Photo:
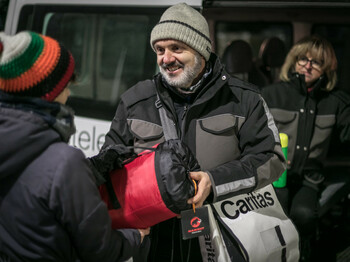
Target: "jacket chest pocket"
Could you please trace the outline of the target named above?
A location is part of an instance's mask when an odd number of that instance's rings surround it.
[[[127,120],[129,127],[130,131],[133,135],[134,136],[134,140],[135,152],[139,153],[145,150],[142,148],[136,148],[139,147],[144,147],[149,148],[159,143],[164,142],[163,130],[161,126],[153,123],[138,119],[129,119]]]
[[[331,134],[334,126],[336,122],[336,118],[335,115],[323,115],[319,116],[320,115],[316,116],[315,123],[314,134],[313,134],[310,146],[310,157],[312,158],[316,158],[323,154],[328,147],[328,143],[330,140]]]
[[[299,113],[294,111],[290,111],[272,108],[270,111],[274,118],[276,126],[277,126],[278,130],[280,133],[284,133],[288,135],[288,164],[289,167],[293,162],[296,144],[297,139],[298,125],[299,117]]]
[[[208,170],[214,167],[238,158],[240,155],[239,142],[237,138],[237,133],[244,121],[244,118],[228,114],[224,114],[196,120],[196,156],[202,170]]]

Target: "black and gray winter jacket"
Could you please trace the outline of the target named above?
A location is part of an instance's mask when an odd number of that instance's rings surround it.
[[[350,98],[348,94],[342,91],[334,91],[328,92],[324,90],[327,78],[320,78],[311,92],[307,92],[304,76],[297,73],[290,74],[290,75],[290,81],[277,83],[262,89],[262,95],[268,105],[280,132],[286,133],[289,137],[288,146],[289,173],[301,175],[305,173],[309,174],[313,170],[317,172],[321,170],[330,144],[332,131],[338,129],[341,142],[350,141]],[[315,179],[322,183],[322,176],[311,178],[308,179]]]
[[[161,74],[156,75],[153,80],[147,80],[138,83],[123,94],[109,132],[106,136],[106,141],[104,147],[111,144],[122,144],[130,146],[150,147],[165,140],[156,102],[158,93],[160,98],[160,102],[166,110],[168,117],[175,122],[179,136],[189,147],[196,157],[202,169],[210,174],[212,184],[213,202],[218,201],[234,195],[249,192],[262,187],[276,180],[285,169],[285,160],[280,146],[278,132],[268,108],[255,87],[230,76],[223,68],[219,60],[212,54],[210,61],[213,66],[211,76],[200,90],[193,101],[189,103],[184,102],[182,111],[178,104],[174,106],[173,92],[163,85]]]
[[[60,261],[64,262],[73,261],[123,261],[132,256],[134,252],[140,245],[140,233],[136,230],[115,231],[111,229],[111,223],[106,206],[101,199],[86,159],[83,153],[79,150],[67,145],[68,139],[74,131],[73,116],[69,108],[57,103],[50,103],[38,98],[32,99],[15,98],[0,92],[0,258],[9,257],[11,261]]]

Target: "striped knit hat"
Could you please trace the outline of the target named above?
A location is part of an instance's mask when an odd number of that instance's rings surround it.
[[[159,40],[172,39],[180,41],[188,45],[204,57],[206,61],[208,61],[211,53],[211,43],[208,24],[205,18],[196,10],[184,3],[180,3],[170,7],[163,13],[158,24],[153,29],[151,33],[150,42],[153,51],[155,42]]]
[[[36,97],[40,97],[48,101],[53,101],[65,88],[71,79],[74,72],[75,64],[72,54],[55,40],[49,37],[38,34],[33,32],[25,31],[12,36],[7,35],[2,32],[0,34],[0,90],[14,95]]]

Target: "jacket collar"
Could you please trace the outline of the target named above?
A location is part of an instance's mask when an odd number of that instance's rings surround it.
[[[297,73],[298,72],[290,72],[288,75],[293,86],[302,94],[306,96],[306,95],[310,95],[312,97],[317,97],[323,94],[324,94],[327,81],[327,76],[323,75],[317,80],[316,81],[313,88],[309,93],[306,86],[305,77],[305,75]]]
[[[15,96],[0,92],[0,107],[7,108],[12,108],[14,109],[33,113],[39,116],[53,129],[59,134],[63,142],[69,143],[68,142],[71,136],[76,131],[74,121],[74,112],[71,108],[66,105],[61,104],[56,102],[49,102],[44,100],[40,98],[22,97]]]

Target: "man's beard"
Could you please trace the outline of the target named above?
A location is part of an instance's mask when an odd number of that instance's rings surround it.
[[[194,65],[193,67],[185,66],[181,63],[177,61],[174,62],[170,64],[163,64],[163,65],[158,68],[160,68],[160,72],[167,83],[171,86],[184,89],[184,88],[189,89],[194,79],[200,74],[201,70],[201,57],[199,54],[195,54],[195,58]],[[183,68],[183,72],[179,75],[174,77],[169,75],[166,70],[167,67],[171,67],[174,66],[178,66],[179,68]]]

